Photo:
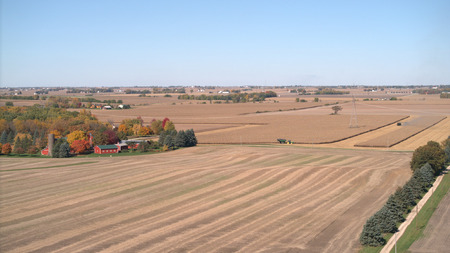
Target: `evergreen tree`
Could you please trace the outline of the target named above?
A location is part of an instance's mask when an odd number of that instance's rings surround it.
[[[59,156],[57,157],[64,158],[69,157],[70,155],[70,146],[68,142],[67,141],[63,141],[65,142],[62,142],[59,148]]]
[[[372,215],[367,221],[360,236],[360,241],[362,245],[375,247],[384,245],[386,242],[384,238],[382,237],[381,230],[378,224],[376,219]]]
[[[175,140],[175,146],[180,147],[185,147],[187,146],[188,138],[184,131],[182,130],[180,130],[177,134]]]
[[[8,135],[6,131],[7,130],[4,130],[1,135],[0,139],[0,143],[5,144],[7,143],[7,139]]]
[[[379,226],[382,233],[393,233],[397,231],[396,222],[396,216],[385,206],[377,212],[374,216],[374,218]]]
[[[16,135],[14,131],[10,131],[8,134],[7,139],[7,143],[13,144],[14,142],[15,135]]]
[[[197,140],[193,129],[188,129],[190,130],[186,130],[185,133],[187,137],[187,147],[196,146],[197,144]]]
[[[166,136],[164,140],[164,146],[166,146],[170,149],[173,149],[175,145],[175,141],[172,135],[170,135],[170,134]]]
[[[167,135],[167,133],[168,132],[164,131],[160,133],[158,142],[160,146],[163,146],[164,144],[165,139]]]
[[[25,151],[26,151],[30,148],[32,144],[32,140],[30,139],[26,136],[25,137],[22,141],[21,146]]]
[[[37,128],[34,132],[32,140],[32,145],[36,145],[37,142],[39,138],[39,132]]]
[[[18,149],[21,148],[22,148],[22,141],[20,137],[18,136],[15,140],[14,142],[13,153],[17,153]]]

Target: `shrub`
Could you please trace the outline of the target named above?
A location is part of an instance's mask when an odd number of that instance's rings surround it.
[[[12,148],[10,144],[8,143],[7,143],[3,145],[2,148],[2,153],[6,155],[10,154],[12,150]]]

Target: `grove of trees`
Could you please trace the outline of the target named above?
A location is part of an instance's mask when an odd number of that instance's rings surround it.
[[[450,149],[450,137],[440,145],[432,140],[425,145],[418,148],[414,151],[411,163],[411,168],[413,171],[413,175],[403,187],[397,189],[395,193],[391,195],[383,207],[371,217],[367,221],[360,236],[360,243],[365,246],[370,246],[375,247],[384,245],[386,242],[382,234],[397,232],[397,224],[404,221],[405,217],[433,184],[435,180],[435,176],[439,175],[442,171],[446,162],[450,163],[450,152],[445,151]]]

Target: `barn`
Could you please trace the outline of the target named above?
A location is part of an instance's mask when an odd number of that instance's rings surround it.
[[[98,145],[94,147],[94,152],[97,154],[105,154],[118,153],[119,150],[117,146],[115,145]]]

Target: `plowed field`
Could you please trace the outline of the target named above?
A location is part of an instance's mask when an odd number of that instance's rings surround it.
[[[359,248],[358,237],[365,220],[381,207],[391,193],[408,179],[410,174],[409,163],[411,153],[379,152],[300,148],[287,146],[205,146],[152,155],[135,157],[114,157],[71,159],[0,159],[2,165],[0,173],[0,252],[7,252],[258,252],[351,252]]]

